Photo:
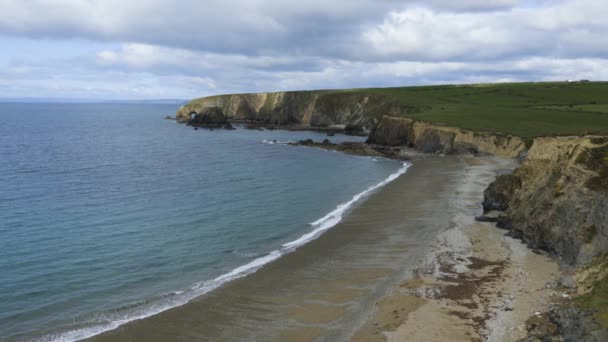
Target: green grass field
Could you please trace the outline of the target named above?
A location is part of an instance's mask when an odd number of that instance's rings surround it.
[[[413,106],[415,110],[405,115],[427,122],[444,124],[472,130],[501,132],[529,138],[537,136],[595,134],[608,134],[608,82],[569,83],[563,82],[553,83],[525,83],[433,86],[389,88],[376,88],[347,90],[343,92],[363,93],[382,95],[392,102],[408,106]]]

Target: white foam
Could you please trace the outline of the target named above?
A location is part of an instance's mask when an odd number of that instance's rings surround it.
[[[261,143],[273,145],[274,144],[278,144],[285,145],[293,143],[293,141],[289,140],[285,141],[273,140],[265,140],[267,139],[261,141],[263,142]]]
[[[268,254],[239,267],[212,280],[200,283],[193,286],[190,291],[177,291],[172,293],[175,295],[183,294],[183,296],[175,296],[170,300],[155,306],[142,308],[135,312],[131,312],[120,317],[99,317],[98,322],[91,322],[96,326],[72,330],[58,334],[46,336],[38,341],[66,342],[84,339],[115,329],[124,324],[134,320],[142,319],[185,304],[194,298],[202,295],[213,290],[230,281],[246,276],[254,272],[264,265],[273,261],[279,258],[284,254],[280,251],[276,250]]]
[[[217,288],[226,283],[253,273],[263,266],[278,259],[282,256],[315,239],[342,220],[344,213],[358,201],[375,190],[393,181],[406,172],[411,165],[405,162],[400,169],[382,181],[368,188],[355,196],[349,201],[339,205],[332,211],[318,220],[310,224],[317,228],[293,241],[284,244],[280,250],[275,250],[246,264],[236,268],[211,280],[195,284],[190,290],[173,292],[169,299],[152,307],[142,307],[133,312],[125,313],[118,317],[99,317],[96,322],[90,322],[96,326],[77,329],[44,337],[38,341],[64,342],[85,339],[115,329],[128,322],[152,316],[172,308],[183,305],[193,299]],[[267,142],[274,145],[274,142]]]
[[[357,194],[350,200],[337,206],[334,210],[324,216],[316,221],[311,223],[311,225],[317,227],[317,228],[310,232],[293,241],[283,244],[283,247],[289,249],[293,249],[298,247],[317,238],[319,236],[325,231],[334,226],[341,221],[345,212],[361,199],[375,190],[382,187],[398,178],[400,175],[404,174],[411,165],[410,163],[405,162],[401,168],[396,172],[387,177],[385,180],[376,184]]]

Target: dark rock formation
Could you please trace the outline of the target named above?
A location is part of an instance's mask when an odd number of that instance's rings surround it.
[[[189,125],[197,127],[212,128],[220,128],[233,129],[232,125],[228,122],[227,118],[223,113],[221,109],[217,107],[206,107],[201,113],[197,113],[192,115],[192,119],[188,122]]]
[[[393,146],[405,146],[413,144],[415,136],[413,128],[413,120],[408,119],[384,116],[380,121],[373,129],[368,138],[366,143]]]
[[[316,142],[311,139],[307,139],[292,143],[289,145],[300,146],[315,147],[327,150],[338,151],[349,154],[361,156],[381,157],[401,160],[405,160],[408,158],[401,156],[399,148],[394,148],[386,146],[370,145],[366,143],[352,142],[345,142],[338,144],[331,143],[328,139],[325,139],[321,142]]]
[[[475,220],[479,222],[497,222],[499,218],[498,217],[494,217],[482,215],[483,216],[479,216],[475,217]]]
[[[493,210],[503,211],[508,208],[508,204],[511,197],[521,186],[521,180],[516,175],[506,174],[497,177],[488,187],[484,192],[484,199],[482,203],[484,213]]]
[[[527,337],[517,342],[534,342],[538,341],[555,342],[569,341],[574,342],[601,342],[608,341],[608,330],[601,327],[594,318],[594,310],[582,309],[573,305],[564,305],[554,308],[547,313],[537,316],[533,316],[526,321]]]
[[[453,132],[438,130],[424,130],[420,136],[416,140],[415,146],[419,150],[426,153],[451,153],[455,151],[454,142],[456,134]]]
[[[422,152],[446,154],[455,153],[471,153],[476,154],[482,152],[510,158],[514,158],[521,154],[526,148],[525,141],[521,138],[498,134],[474,132],[451,127],[426,123],[403,117],[383,116],[379,122],[373,128],[368,138],[367,143],[391,146],[406,146]]]
[[[608,193],[603,183],[603,173],[608,164],[607,146],[595,137],[556,137],[552,138],[536,138],[523,164],[511,175],[499,176],[484,193],[484,210],[506,210],[503,217],[498,219],[498,226],[509,230],[512,237],[520,237],[533,249],[542,249],[548,251],[569,265],[580,265],[586,263],[599,254],[608,249]]]
[[[294,92],[259,93],[255,94],[238,94],[214,96],[192,100],[177,111],[176,117],[179,122],[187,122],[192,119],[190,113],[201,114],[206,107],[219,107],[230,122],[254,122],[264,126],[272,125],[277,126],[301,125],[311,128],[325,128],[336,125],[345,125],[347,133],[362,134],[365,128],[371,128],[379,119],[382,115],[394,113],[405,114],[414,109],[405,105],[394,103],[384,96],[355,92],[315,91],[298,91]]]

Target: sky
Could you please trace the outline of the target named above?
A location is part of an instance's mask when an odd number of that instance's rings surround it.
[[[29,97],[111,99],[188,99],[217,94],[293,90],[526,81],[546,81],[575,79],[608,80],[608,0],[438,0],[418,1],[400,0],[159,0],[0,0],[0,98]]]

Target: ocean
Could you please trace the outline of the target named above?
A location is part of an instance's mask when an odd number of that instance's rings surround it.
[[[0,340],[15,341],[27,340],[68,341],[90,337],[128,323],[184,304],[199,296],[224,286],[292,253],[332,228],[370,195],[406,172],[410,164],[378,158],[352,156],[313,148],[288,146],[284,142],[304,139],[323,140],[327,135],[314,132],[263,131],[240,129],[234,131],[195,129],[162,118],[175,113],[177,105],[145,104],[23,104],[1,103],[0,113]],[[359,137],[337,135],[329,138],[332,142],[364,140]]]

